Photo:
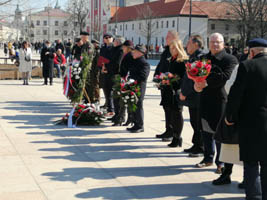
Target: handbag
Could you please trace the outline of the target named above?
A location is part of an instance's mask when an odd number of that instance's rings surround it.
[[[31,60],[32,59],[28,56],[25,56],[25,60],[26,62],[30,62]]]

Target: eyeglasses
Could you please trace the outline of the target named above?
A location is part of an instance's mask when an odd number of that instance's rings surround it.
[[[105,37],[103,38],[105,39],[110,39],[112,37],[107,36]]]
[[[223,42],[224,41],[210,41],[210,43],[215,44],[219,44]]]

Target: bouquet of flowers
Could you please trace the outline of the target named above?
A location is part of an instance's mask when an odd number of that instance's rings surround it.
[[[141,94],[140,87],[137,81],[132,79],[125,78],[121,78],[121,76],[120,75],[116,75],[114,80],[113,93],[114,97],[116,98],[120,98],[120,104],[128,108],[129,112],[135,112],[137,108],[137,106],[138,100]]]
[[[81,59],[81,61],[75,60],[73,61],[71,65],[67,68],[65,77],[64,78],[64,94],[67,98],[71,100],[72,103],[81,103],[83,96],[84,96],[86,80],[88,79],[88,73],[90,73],[92,65],[93,58],[93,54],[91,53],[88,55],[87,53],[83,53]]]
[[[89,125],[91,126],[98,125],[102,122],[104,118],[104,114],[100,109],[98,105],[94,104],[78,104],[75,108],[72,116],[71,115],[67,113],[63,118],[55,123],[58,124],[68,124],[69,117],[72,117],[72,120],[73,124],[78,125]]]
[[[195,82],[203,82],[208,76],[211,70],[211,61],[209,60],[204,60],[200,61],[201,60],[190,63],[186,63],[186,69],[188,77],[189,78],[193,80]]]
[[[153,83],[154,82],[156,87],[160,89],[165,88],[163,87],[169,86],[173,88],[173,85],[179,81],[180,79],[181,78],[177,75],[175,75],[169,72],[165,72],[167,73],[160,73],[160,75],[156,75],[153,79]]]

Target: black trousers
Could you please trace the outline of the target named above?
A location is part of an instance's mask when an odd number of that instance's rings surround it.
[[[165,119],[166,131],[172,131],[174,137],[179,138],[181,137],[182,129],[183,129],[184,121],[182,113],[182,108],[174,108],[170,106],[164,105],[163,107],[165,114]]]
[[[245,184],[246,200],[267,200],[267,162],[265,161],[261,162],[253,161],[250,162],[244,161],[244,176]],[[261,169],[258,168],[261,167]]]
[[[104,82],[103,89],[106,101],[107,111],[110,112],[114,112],[114,105],[113,101],[112,92],[113,83],[112,79],[110,75],[104,75]]]
[[[144,117],[143,102],[146,90],[146,82],[141,82],[140,85],[140,90],[141,94],[138,101],[137,105],[137,109],[136,110],[133,114],[134,118],[134,125],[139,128],[143,128],[144,126]]]
[[[193,133],[192,142],[194,146],[198,147],[203,148],[203,141],[201,131],[201,124],[200,111],[198,107],[189,107],[190,123],[192,127],[194,132]]]
[[[48,78],[49,78],[50,84],[53,84],[53,77],[49,77],[44,77],[44,84],[47,85],[48,83]]]

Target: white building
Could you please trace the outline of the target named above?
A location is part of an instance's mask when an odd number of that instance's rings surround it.
[[[46,40],[53,41],[58,40],[56,39],[67,40],[68,38],[72,38],[74,37],[70,20],[71,14],[67,12],[62,10],[57,6],[54,8],[50,7],[46,7],[44,10],[30,15],[26,17],[27,26],[25,27],[25,31],[28,35],[28,39],[33,42]]]
[[[16,41],[18,39],[16,38],[21,38],[21,31],[18,29],[14,28],[11,26],[5,23],[0,22],[0,42]]]
[[[150,44],[157,45],[165,45],[165,40],[168,30],[176,30],[179,34],[182,41],[188,38],[189,30],[189,3],[185,0],[161,0],[153,2],[126,7],[122,7],[118,9],[117,13],[114,14],[110,21],[108,30],[111,31],[115,30],[117,23],[117,34],[121,35],[137,44],[146,44],[147,40],[143,29],[145,22],[139,12],[142,9],[147,6],[154,14],[151,24],[155,24]],[[191,32],[201,34],[203,38],[207,39],[208,29],[208,15],[201,10],[196,7],[193,7],[192,20],[192,28]]]

